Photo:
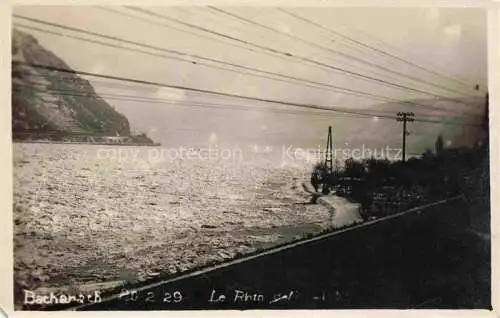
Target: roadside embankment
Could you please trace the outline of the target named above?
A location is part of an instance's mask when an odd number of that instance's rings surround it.
[[[334,195],[322,195],[316,191],[310,182],[304,182],[302,186],[303,189],[314,197],[316,197],[316,202],[326,207],[329,211],[331,215],[331,224],[334,229],[340,228],[354,224],[362,222],[363,220],[359,212],[359,204],[351,202],[344,198]]]

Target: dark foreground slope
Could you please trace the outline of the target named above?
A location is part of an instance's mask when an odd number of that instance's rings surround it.
[[[81,309],[88,310],[164,310],[203,309],[306,309],[321,308],[325,309],[350,308],[490,308],[490,246],[488,237],[471,228],[472,218],[488,218],[489,205],[483,199],[470,202],[463,198],[455,201],[354,230],[319,241],[172,283],[146,289],[109,302],[104,302]],[[277,294],[283,297],[281,301],[272,302]],[[221,302],[210,301],[220,299],[221,293],[227,297]]]

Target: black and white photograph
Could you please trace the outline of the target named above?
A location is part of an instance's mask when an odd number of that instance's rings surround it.
[[[10,44],[12,160],[13,294],[15,311],[129,311],[353,309],[492,309],[492,282],[490,182],[490,96],[488,72],[488,7],[385,7],[293,6],[282,2],[275,6],[226,4],[134,6],[128,5],[17,5],[12,7]]]

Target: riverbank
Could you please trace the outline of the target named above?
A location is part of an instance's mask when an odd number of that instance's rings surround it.
[[[315,199],[318,204],[325,206],[329,211],[331,215],[331,225],[332,229],[338,229],[363,222],[363,218],[360,214],[360,204],[349,201],[345,198],[334,195],[323,195],[315,191],[314,188],[310,182],[303,182],[301,187]]]
[[[129,146],[159,146],[162,144],[155,142],[145,134],[118,136],[112,136],[100,133],[91,134],[87,133],[71,132],[49,131],[47,132],[13,132],[13,142],[18,143],[69,144],[81,144],[104,145]]]
[[[116,146],[131,146],[129,147],[141,146],[160,147],[162,143],[135,143],[131,142],[125,143],[98,142],[72,141],[67,141],[45,140],[15,140],[14,143],[23,143],[46,144],[56,144],[83,145],[87,145],[85,144],[93,145]]]

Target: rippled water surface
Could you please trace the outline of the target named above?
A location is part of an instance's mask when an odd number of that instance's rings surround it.
[[[176,273],[212,262],[216,262],[284,242],[311,232],[316,233],[329,226],[330,212],[321,206],[307,204],[309,197],[301,188],[300,183],[307,178],[310,167],[286,165],[261,155],[249,158],[206,160],[194,156],[190,159],[158,157],[159,148],[61,144],[20,144],[14,144],[14,208],[15,280],[17,285],[32,288],[122,280],[135,281],[165,273]]]

